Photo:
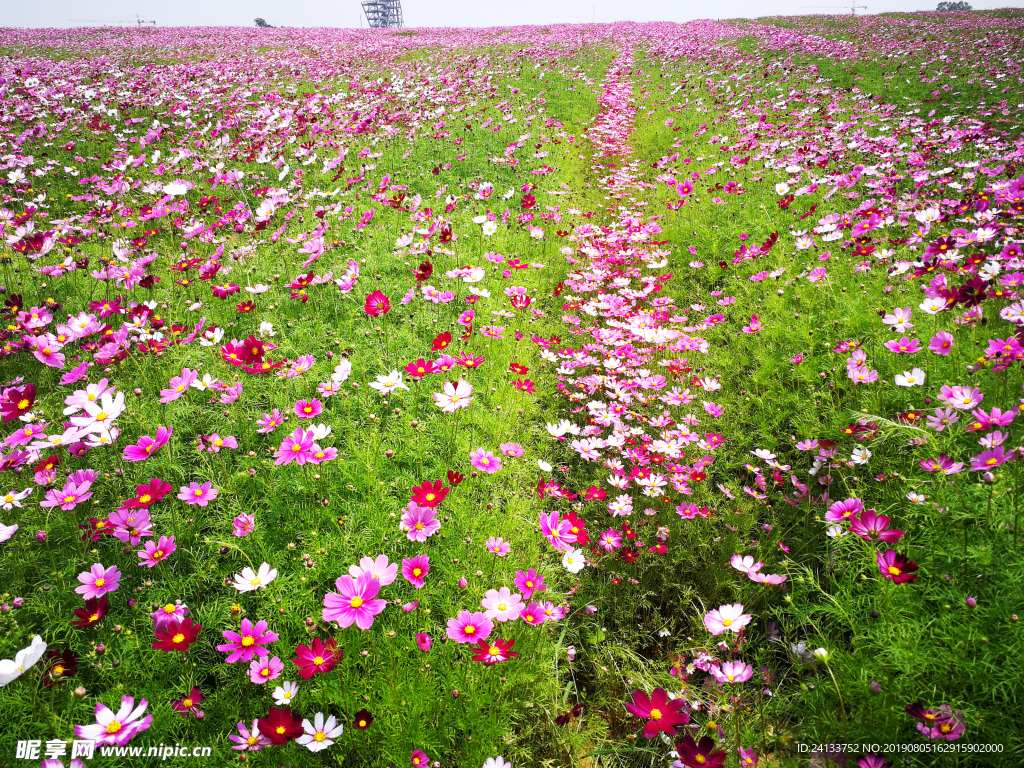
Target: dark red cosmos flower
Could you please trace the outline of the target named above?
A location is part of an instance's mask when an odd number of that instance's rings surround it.
[[[444,486],[442,480],[439,480],[431,482],[427,481],[414,488],[411,497],[411,501],[423,507],[434,508],[440,505],[447,495],[450,489]]]
[[[460,484],[464,480],[464,476],[458,472],[451,470],[447,470],[447,478],[450,485],[454,487]]]
[[[404,369],[410,376],[417,379],[421,378],[427,374],[435,372],[436,367],[433,361],[428,361],[421,357],[420,359],[409,363]]]
[[[332,639],[325,643],[319,638],[315,638],[310,646],[299,645],[296,650],[296,655],[293,659],[293,663],[299,668],[299,674],[302,678],[307,680],[316,674],[329,672],[336,667],[342,656],[342,652],[338,650],[336,641]]]
[[[255,310],[255,306],[252,301],[246,301],[236,305],[236,310],[240,313],[250,313]]]
[[[682,763],[690,768],[716,768],[724,763],[726,756],[725,751],[714,751],[715,743],[712,738],[705,736],[696,743],[690,734],[685,734],[683,742],[676,745],[676,750]]]
[[[584,706],[581,702],[568,712],[555,718],[555,724],[558,726],[563,726],[573,718],[578,717],[582,712]]]
[[[431,349],[433,351],[443,350],[449,346],[452,340],[452,336],[450,332],[446,331],[437,336],[432,342]]]
[[[292,713],[290,707],[278,708],[270,708],[267,716],[258,720],[258,728],[261,734],[269,738],[274,745],[284,745],[290,740],[294,739],[303,734],[302,720],[300,715]]]
[[[39,462],[33,470],[34,473],[49,471],[54,469],[61,464],[61,458],[57,455],[51,455]]]
[[[34,384],[28,384],[23,387],[9,389],[5,395],[0,407],[3,422],[9,422],[30,411],[35,402],[36,396],[36,388]]]
[[[535,383],[528,379],[517,379],[513,382],[513,386],[519,390],[531,394],[535,394]]]
[[[109,600],[106,596],[99,598],[92,598],[86,601],[84,607],[75,609],[73,612],[78,620],[70,621],[72,625],[79,628],[84,628],[99,623],[109,610]]]
[[[360,730],[368,729],[372,724],[374,718],[373,714],[364,708],[355,713],[353,726]]]
[[[43,678],[43,685],[48,688],[61,683],[67,678],[74,676],[78,670],[77,666],[78,658],[72,650],[68,649],[61,652],[54,648],[46,653],[46,673]]]
[[[476,648],[476,655],[472,656],[472,660],[490,664],[499,663],[518,656],[518,654],[510,649],[515,645],[515,640],[496,639],[493,644],[489,643],[485,640],[480,640]]]
[[[430,261],[427,261],[420,264],[418,270],[409,270],[416,278],[418,282],[422,282],[428,279],[432,275],[433,267]]]
[[[525,194],[521,201],[521,206],[524,210],[529,209],[535,206],[536,200],[534,196],[530,194]]]
[[[519,375],[524,375],[530,371],[528,367],[514,362],[510,362],[509,367],[510,371]]]
[[[917,576],[918,564],[893,550],[887,550],[884,554],[880,552],[876,553],[877,562],[882,576],[891,580],[896,584],[908,583],[914,581]]]
[[[183,621],[171,620],[155,631],[155,641],[152,645],[153,649],[169,652],[174,651],[186,652],[192,643],[196,642],[203,625],[194,623],[192,619],[186,617]]]
[[[657,688],[649,696],[641,690],[633,690],[632,695],[633,704],[624,704],[627,710],[636,717],[647,720],[642,733],[645,738],[653,738],[661,731],[671,736],[676,734],[676,725],[686,725],[690,720],[688,713],[680,711],[686,701],[681,698],[669,701],[666,689]]]

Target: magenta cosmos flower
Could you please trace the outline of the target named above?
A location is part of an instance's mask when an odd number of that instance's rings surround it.
[[[625,704],[625,708],[636,717],[647,720],[642,733],[645,738],[653,738],[660,732],[664,732],[669,735],[676,735],[676,725],[686,725],[690,719],[688,713],[679,711],[686,702],[681,698],[669,701],[666,689],[657,688],[651,693],[650,697],[642,691],[635,689],[632,693],[633,704]]]
[[[314,418],[322,413],[323,409],[323,403],[318,399],[309,400],[301,399],[295,403],[293,411],[298,418],[303,419],[307,419]]]
[[[39,507],[48,508],[59,506],[62,510],[67,511],[74,509],[77,504],[88,499],[93,495],[89,490],[91,486],[91,482],[76,483],[70,480],[59,490],[51,489],[47,492],[45,501],[41,502]]]
[[[284,664],[278,656],[269,657],[269,655],[257,659],[253,659],[250,663],[249,672],[250,681],[256,684],[264,684],[281,676],[284,669]]]
[[[271,413],[264,413],[256,422],[258,427],[257,432],[264,434],[271,432],[284,422],[284,417],[276,407]]]
[[[275,465],[285,465],[294,461],[300,465],[304,465],[310,458],[315,439],[315,434],[312,430],[306,431],[301,428],[296,428],[291,435],[285,437],[278,449],[274,454],[276,458]]]
[[[531,567],[528,571],[518,571],[513,582],[522,594],[524,598],[528,600],[532,598],[535,592],[540,592],[546,590],[547,586],[544,582],[544,577]]]
[[[190,505],[197,505],[204,507],[217,498],[218,494],[218,490],[212,487],[212,482],[208,481],[201,485],[197,483],[193,482],[186,486],[181,487],[177,498]]]
[[[541,512],[539,517],[541,532],[556,549],[562,551],[569,551],[573,549],[572,544],[576,542],[576,535],[572,533],[572,523],[568,520],[560,520],[557,512],[545,513]]]
[[[150,568],[154,567],[159,563],[166,559],[176,550],[176,547],[173,536],[169,537],[161,536],[158,542],[150,541],[146,542],[144,550],[137,553],[140,559],[140,564]]]
[[[255,525],[255,521],[254,514],[248,513],[243,513],[233,518],[233,535],[237,537],[245,537],[254,531]]]
[[[407,538],[411,541],[422,543],[439,530],[441,526],[440,521],[436,520],[435,512],[430,508],[421,506],[414,502],[410,501],[406,510],[402,515],[400,528],[406,532]]]
[[[402,574],[405,579],[417,589],[422,589],[424,586],[424,580],[429,572],[429,557],[426,555],[419,555],[410,559],[404,559],[402,563]]]
[[[100,597],[117,590],[122,573],[114,566],[106,568],[100,564],[94,564],[88,572],[83,572],[77,576],[82,585],[76,588],[75,592],[82,595],[84,600],[88,600]]]
[[[918,564],[893,550],[888,550],[884,553],[876,551],[876,559],[881,575],[885,578],[890,579],[896,584],[908,583],[914,581],[917,577]]]
[[[492,474],[500,470],[502,465],[501,458],[496,456],[492,452],[482,448],[478,448],[470,453],[470,461],[473,467],[477,470]]]
[[[144,461],[152,456],[162,447],[167,444],[173,432],[173,427],[163,427],[159,427],[155,438],[147,436],[141,436],[135,445],[127,446],[123,452],[123,456],[124,460],[132,462]]]
[[[488,637],[492,628],[492,622],[486,617],[484,613],[478,612],[461,611],[456,618],[449,619],[447,623],[447,637],[459,643],[476,643]]]
[[[369,573],[365,572],[356,579],[349,575],[344,575],[337,579],[335,585],[339,593],[326,593],[323,602],[323,621],[336,621],[343,629],[355,623],[359,629],[365,630],[371,627],[375,616],[383,611],[387,603],[382,599],[375,599],[380,587],[380,582]]]
[[[743,613],[743,604],[733,604],[723,605],[716,609],[711,610],[703,619],[703,623],[710,633],[714,635],[720,635],[727,631],[731,631],[737,633],[750,622],[752,615]]]
[[[259,620],[255,625],[247,618],[243,618],[241,623],[240,632],[229,630],[222,631],[222,635],[228,642],[217,646],[217,650],[230,654],[225,658],[225,663],[249,662],[256,656],[267,656],[270,652],[262,645],[278,641],[278,633],[268,631],[268,622]]]

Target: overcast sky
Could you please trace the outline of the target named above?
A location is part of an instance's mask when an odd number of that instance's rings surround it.
[[[406,26],[466,26],[479,27],[536,24],[663,20],[684,21],[699,18],[725,18],[849,12],[850,0],[717,0],[713,2],[688,3],[677,0],[505,0],[402,0]],[[0,25],[24,27],[90,26],[98,22],[134,20],[137,14],[144,20],[155,20],[159,26],[251,26],[258,15],[274,26],[300,26],[359,27],[361,15],[359,0],[219,0],[177,0],[168,4],[133,0],[36,0],[28,2],[0,0]],[[855,0],[858,6],[867,6],[867,12],[935,10],[938,0]],[[972,2],[975,10],[1024,5],[1022,0],[1007,2]]]

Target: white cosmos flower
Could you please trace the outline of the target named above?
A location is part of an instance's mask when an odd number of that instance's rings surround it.
[[[288,681],[284,681],[282,685],[275,688],[273,692],[273,696],[275,703],[279,706],[287,706],[293,701],[299,690],[299,686],[296,682]]]
[[[260,283],[259,283],[254,286],[246,286],[245,291],[251,294],[261,294],[267,292],[270,288],[270,286]]]
[[[512,768],[512,764],[504,760],[504,758],[499,755],[499,756],[488,758],[483,765],[482,768]]]
[[[308,719],[304,719],[302,723],[305,733],[296,739],[296,743],[306,746],[312,752],[317,752],[328,748],[343,733],[343,725],[338,723],[336,718],[332,715],[325,719],[324,714],[317,712],[312,723]]]
[[[40,636],[35,635],[29,646],[18,651],[13,660],[6,659],[0,660],[0,687],[5,686],[22,675],[28,669],[35,665],[46,651],[47,646]]]
[[[347,359],[342,359],[334,369],[330,379],[337,384],[345,383],[352,371],[352,363]]]
[[[537,465],[542,471],[546,472],[550,472],[552,469],[552,465],[542,460],[538,460]]]
[[[390,392],[399,389],[403,389],[408,390],[408,388],[402,381],[402,377],[398,370],[392,370],[389,374],[377,376],[377,381],[369,384],[369,386],[385,396]]]
[[[166,195],[173,196],[178,196],[186,194],[189,188],[186,183],[179,181],[171,182],[163,186],[162,190]]]
[[[582,570],[585,565],[585,559],[582,550],[576,549],[572,549],[564,554],[562,560],[562,564],[566,569],[575,574]]]
[[[272,569],[268,563],[262,563],[257,571],[253,571],[251,567],[244,568],[241,573],[234,576],[234,586],[236,590],[243,593],[265,588],[270,583],[277,577],[278,573],[277,569]]]
[[[911,371],[906,371],[901,375],[895,375],[895,384],[902,387],[923,386],[925,379],[925,372],[921,369],[916,367]]]
[[[8,511],[15,507],[22,507],[21,501],[25,499],[32,491],[31,487],[21,491],[9,490],[0,500],[0,507]]]
[[[494,221],[488,220],[483,224],[482,231],[483,235],[490,236],[496,233],[498,229],[498,224]]]

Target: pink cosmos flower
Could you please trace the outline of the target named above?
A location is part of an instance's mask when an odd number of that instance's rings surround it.
[[[621,546],[622,542],[622,532],[614,528],[610,528],[601,534],[598,540],[598,545],[608,552],[613,551]]]
[[[411,501],[402,515],[400,528],[406,532],[407,538],[411,541],[422,543],[440,529],[441,523],[437,519],[433,509],[421,506]]]
[[[388,603],[382,599],[374,599],[380,588],[380,582],[367,573],[363,573],[357,580],[348,575],[343,575],[334,583],[339,593],[326,593],[323,602],[323,621],[336,621],[343,629],[354,623],[362,630],[368,629],[372,626],[375,616],[381,613]]]
[[[525,606],[521,596],[517,593],[513,593],[505,586],[497,590],[491,589],[486,592],[481,604],[488,619],[496,619],[499,623],[518,619]]]
[[[488,551],[499,557],[505,557],[510,551],[511,547],[509,543],[504,541],[502,537],[493,537],[493,536],[488,539],[486,546]]]
[[[755,582],[770,585],[777,585],[787,581],[787,576],[775,574],[765,574],[760,571],[752,571],[747,574],[749,579]]]
[[[172,554],[176,549],[173,536],[169,537],[161,536],[158,542],[150,541],[146,542],[144,550],[137,552],[140,559],[139,565],[143,565],[149,568],[153,568]]]
[[[946,355],[950,354],[954,341],[954,336],[947,332],[941,331],[932,337],[929,343],[929,349],[932,353],[940,355]]]
[[[857,498],[848,498],[844,500],[832,503],[826,513],[825,520],[829,522],[845,522],[853,515],[858,513],[864,508],[861,499]]]
[[[322,413],[323,409],[323,403],[318,399],[309,400],[301,399],[295,405],[293,411],[298,418],[303,419],[307,419],[314,418]]]
[[[234,518],[233,523],[233,535],[237,537],[245,537],[254,531],[255,523],[254,514],[246,513],[242,513]]]
[[[491,452],[483,448],[478,448],[470,453],[470,460],[473,467],[477,470],[492,474],[500,470],[502,465],[501,458],[496,456]]]
[[[429,634],[420,632],[416,636],[416,643],[418,648],[423,652],[428,652],[432,646],[432,638]]]
[[[733,604],[723,605],[716,609],[711,610],[703,619],[703,623],[710,633],[717,636],[722,634],[728,630],[738,634],[741,629],[749,623],[752,617],[750,614],[743,614],[743,604]]]
[[[310,458],[315,438],[315,434],[312,430],[306,431],[301,428],[296,428],[291,435],[285,437],[278,449],[274,454],[276,458],[275,465],[285,465],[294,461],[300,465],[304,465]]]
[[[207,446],[207,452],[219,453],[221,449],[238,449],[237,439],[233,436],[229,436],[221,437],[218,433],[214,433],[203,439]]]
[[[969,410],[979,405],[983,401],[984,396],[977,387],[963,386],[960,385],[954,386],[943,385],[940,389],[939,398],[947,403],[953,408],[959,410]]]
[[[267,656],[263,656],[258,659],[254,659],[250,662],[249,673],[250,681],[256,684],[264,684],[281,676],[284,669],[284,664],[278,656],[271,657]]]
[[[891,351],[898,354],[913,354],[920,351],[920,345],[918,339],[911,339],[904,336],[897,340],[892,340],[884,343],[884,346]]]
[[[201,485],[195,482],[190,483],[188,486],[182,486],[179,490],[177,498],[187,504],[205,507],[218,496],[218,489],[212,487],[212,482],[208,481]]]
[[[45,501],[40,502],[40,507],[49,508],[58,506],[65,511],[69,511],[75,508],[79,502],[89,499],[93,495],[89,490],[92,482],[77,483],[70,480],[59,490],[51,489],[47,492]]]
[[[271,432],[283,423],[284,419],[279,410],[275,408],[271,413],[264,413],[257,421],[258,428],[256,432],[264,434]]]
[[[161,395],[160,402],[166,404],[176,400],[184,394],[184,393],[198,377],[198,372],[184,367],[181,375],[174,377],[170,380],[168,389],[161,390],[160,395]]]
[[[558,512],[547,513],[540,512],[540,522],[541,532],[556,549],[562,551],[568,551],[572,549],[572,544],[576,542],[576,535],[571,532],[572,524],[567,520],[559,520]]]
[[[115,713],[99,701],[95,707],[96,724],[74,726],[74,733],[79,739],[93,741],[98,745],[124,745],[137,734],[148,729],[153,721],[153,715],[143,715],[149,703],[143,698],[136,708],[134,698],[123,696],[120,708]]]
[[[150,537],[154,535],[151,529],[151,520],[148,511],[135,509],[119,509],[110,515],[110,523],[116,527],[112,535],[120,540],[133,546],[137,546],[142,537]]]
[[[543,623],[547,620],[547,616],[541,606],[534,602],[529,604],[520,612],[520,618],[529,625],[539,625]]]
[[[715,680],[720,683],[740,683],[745,682],[751,678],[753,671],[751,666],[741,661],[730,661],[723,664],[719,667],[715,665],[711,666],[710,671]]]
[[[903,535],[904,531],[888,528],[890,518],[883,515],[878,515],[874,509],[867,509],[850,518],[850,531],[867,541],[880,540],[890,544],[895,544]]]
[[[105,568],[100,564],[94,564],[89,571],[79,574],[77,578],[82,585],[76,588],[75,592],[83,596],[83,599],[88,600],[101,597],[106,594],[116,591],[122,574],[116,566]]]
[[[999,466],[1006,461],[1014,456],[1014,451],[1007,453],[1001,445],[971,458],[971,469],[974,471],[987,471]]]
[[[243,618],[241,622],[240,631],[224,630],[221,635],[229,642],[217,646],[216,650],[229,653],[224,663],[249,662],[256,656],[267,656],[270,652],[262,645],[278,641],[278,633],[268,632],[268,622],[259,620],[255,625],[247,618]]]
[[[263,748],[272,745],[270,739],[259,732],[258,727],[258,721],[254,720],[250,728],[246,727],[244,722],[239,722],[235,725],[238,731],[238,735],[232,734],[227,737],[236,744],[231,749],[238,751],[259,751]]]
[[[389,563],[387,555],[380,555],[375,558],[365,557],[361,558],[359,565],[350,566],[349,573],[351,577],[357,579],[365,573],[369,575],[379,582],[380,586],[387,586],[393,583],[397,575],[398,565]]]
[[[519,444],[513,443],[503,443],[498,446],[501,453],[508,457],[520,457],[524,455],[525,451]]]
[[[154,630],[159,630],[172,621],[182,622],[189,615],[189,609],[187,605],[179,603],[168,603],[149,614],[154,623]]]
[[[492,627],[492,623],[482,612],[461,611],[456,617],[448,620],[447,625],[447,636],[454,641],[460,643],[476,643],[489,637]]]
[[[405,579],[417,589],[422,589],[424,586],[424,580],[429,572],[429,557],[426,555],[419,555],[411,559],[404,559],[402,563],[402,574]]]
[[[543,575],[537,573],[533,567],[526,571],[518,571],[513,582],[525,599],[529,600],[533,597],[534,593],[547,590]]]
[[[134,462],[146,460],[156,453],[160,448],[167,444],[173,432],[173,427],[166,427],[160,426],[157,431],[156,437],[152,438],[148,436],[141,436],[137,444],[125,447],[123,453],[124,460]]]
[[[446,382],[443,387],[443,393],[433,393],[433,398],[436,406],[440,408],[445,413],[453,413],[458,410],[466,408],[472,403],[473,386],[460,378],[457,384]]]

